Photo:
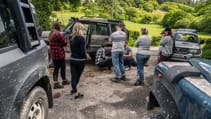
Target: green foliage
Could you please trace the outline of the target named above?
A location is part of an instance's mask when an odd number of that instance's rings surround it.
[[[143,9],[148,12],[152,12],[155,8],[154,8],[153,4],[152,4],[145,2],[144,6],[143,4]]]
[[[52,13],[52,9],[53,7],[51,3],[51,0],[31,0],[32,4],[34,5],[36,9],[36,13],[38,20],[39,23],[41,27],[45,30],[49,30],[51,27],[50,17]]]
[[[138,37],[140,36],[140,32],[138,31],[133,30],[129,30],[129,36],[130,34],[129,39],[129,41],[128,42],[131,47],[134,47],[134,45]],[[160,44],[160,42],[161,36],[153,36],[152,39],[152,46],[159,46]]]
[[[140,35],[140,32],[138,31],[133,30],[129,30],[129,41],[128,42],[129,46],[134,47],[135,43],[137,39]]]
[[[76,12],[79,10],[79,6],[81,5],[81,0],[68,0],[70,3],[71,8],[70,6],[71,10],[71,11]]]
[[[192,22],[191,20],[187,18],[182,18],[184,19],[181,19],[177,21],[176,22],[174,26],[174,28],[189,28]]]
[[[211,39],[207,40],[206,39],[205,46],[203,48],[203,52],[202,57],[207,59],[211,59]]]
[[[160,44],[161,36],[153,36],[152,39],[152,44],[150,45],[155,46],[160,46]]]
[[[143,15],[141,20],[140,23],[147,24],[148,24],[153,21],[153,15],[148,13],[147,13]]]
[[[177,27],[176,24],[177,23],[179,25],[181,25],[179,21],[178,23],[178,21],[183,19],[187,17],[188,15],[189,17],[189,14],[181,10],[176,10],[178,11],[172,11],[166,14],[163,19],[162,21],[162,25],[165,27],[170,27],[168,26],[173,27]]]

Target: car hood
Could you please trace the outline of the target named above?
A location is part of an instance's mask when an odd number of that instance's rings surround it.
[[[175,44],[176,47],[186,48],[191,49],[200,49],[200,45],[197,43],[184,42],[180,41],[176,41]]]
[[[200,70],[204,77],[211,83],[211,60],[204,59],[200,58],[194,58],[190,60],[190,63],[199,70]]]

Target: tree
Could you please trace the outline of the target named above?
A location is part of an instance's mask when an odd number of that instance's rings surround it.
[[[163,19],[162,21],[162,25],[165,27],[170,27],[168,26],[172,27],[175,27],[176,22],[182,19],[187,17],[188,15],[189,14],[181,10],[176,10],[178,11],[172,11],[166,14]]]
[[[74,12],[78,11],[78,8],[81,4],[81,0],[68,0],[70,3],[71,7],[71,11],[75,11]]]
[[[53,1],[50,0],[31,0],[32,4],[35,6],[37,18],[38,18],[39,25],[45,30],[49,30],[51,27],[51,22],[50,17],[52,13],[52,7],[53,7],[51,2]]]

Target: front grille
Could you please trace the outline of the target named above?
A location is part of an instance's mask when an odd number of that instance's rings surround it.
[[[189,53],[189,49],[187,48],[175,48],[175,52],[177,53],[184,54],[188,54]]]

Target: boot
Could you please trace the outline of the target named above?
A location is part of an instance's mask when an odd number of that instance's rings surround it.
[[[67,80],[63,80],[62,85],[69,85],[70,83],[71,82]]]
[[[54,83],[54,89],[57,89],[64,88],[64,86],[59,84],[60,83]]]
[[[58,81],[58,76],[53,76],[54,80],[54,89],[64,88],[64,86],[60,85],[60,83]]]

